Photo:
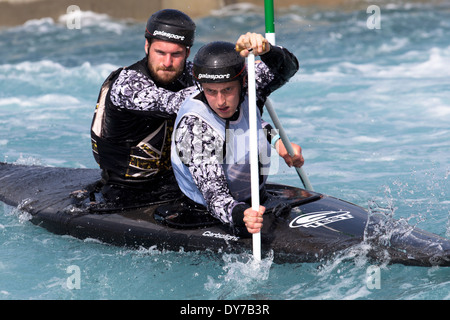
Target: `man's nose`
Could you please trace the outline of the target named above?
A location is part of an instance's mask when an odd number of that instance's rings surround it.
[[[217,96],[217,102],[219,106],[222,106],[226,105],[226,100],[225,95],[219,92]]]
[[[173,63],[173,60],[171,55],[170,54],[166,54],[164,57],[163,64],[165,67],[171,67]]]

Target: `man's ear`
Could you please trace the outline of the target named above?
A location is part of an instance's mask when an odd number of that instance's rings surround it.
[[[149,50],[149,46],[150,46],[147,38],[145,41],[145,52],[147,57]]]
[[[189,56],[191,51],[190,47],[186,47],[186,60]]]

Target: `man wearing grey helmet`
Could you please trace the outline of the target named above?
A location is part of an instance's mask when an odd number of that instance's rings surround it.
[[[91,128],[91,135],[93,154],[102,171],[103,191],[134,189],[148,191],[150,186],[155,187],[155,181],[161,181],[171,177],[170,152],[170,139],[174,120],[180,105],[194,90],[194,80],[192,76],[192,62],[187,61],[195,34],[195,24],[185,13],[172,9],[165,9],[152,14],[147,23],[145,33],[145,47],[146,57],[130,66],[116,70],[106,79],[101,88]]]
[[[255,33],[248,33],[239,38],[236,44],[219,41],[213,42],[200,48],[194,59],[193,73],[199,83],[199,93],[190,97],[180,109],[176,119],[172,142],[171,156],[174,173],[181,190],[188,198],[198,204],[205,206],[214,217],[232,228],[234,233],[240,236],[247,236],[251,233],[257,233],[261,230],[265,208],[261,205],[257,212],[250,207],[251,188],[249,150],[245,142],[249,140],[249,107],[247,89],[247,75],[245,59],[251,49],[255,55],[260,55],[262,62],[256,65],[256,93],[259,107],[261,108],[269,94],[287,82],[298,71],[298,62],[295,56],[286,49],[270,45],[263,36]],[[304,162],[300,146],[292,144],[295,154],[291,158],[278,135],[273,133],[270,125],[262,120],[260,109],[257,116],[259,127],[266,130],[266,134],[258,134],[258,140],[260,176],[259,180],[263,203],[265,198],[264,187],[270,165],[270,143],[289,166],[301,167]]]

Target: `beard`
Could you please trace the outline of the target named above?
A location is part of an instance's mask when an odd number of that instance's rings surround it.
[[[149,65],[150,74],[155,82],[161,85],[166,85],[171,83],[175,81],[183,72],[184,68],[180,68],[178,71],[176,68],[170,67],[168,68],[157,66],[154,67]]]

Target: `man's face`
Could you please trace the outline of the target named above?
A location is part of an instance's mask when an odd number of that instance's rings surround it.
[[[171,83],[179,77],[183,71],[185,64],[185,62],[189,55],[189,50],[183,45],[165,41],[155,39],[150,42],[146,41],[145,49],[148,54],[148,67],[154,80],[162,85]]]
[[[239,80],[229,82],[221,83],[206,83],[202,84],[203,90],[210,107],[222,118],[230,118],[236,111],[239,104],[241,91],[241,86]]]

